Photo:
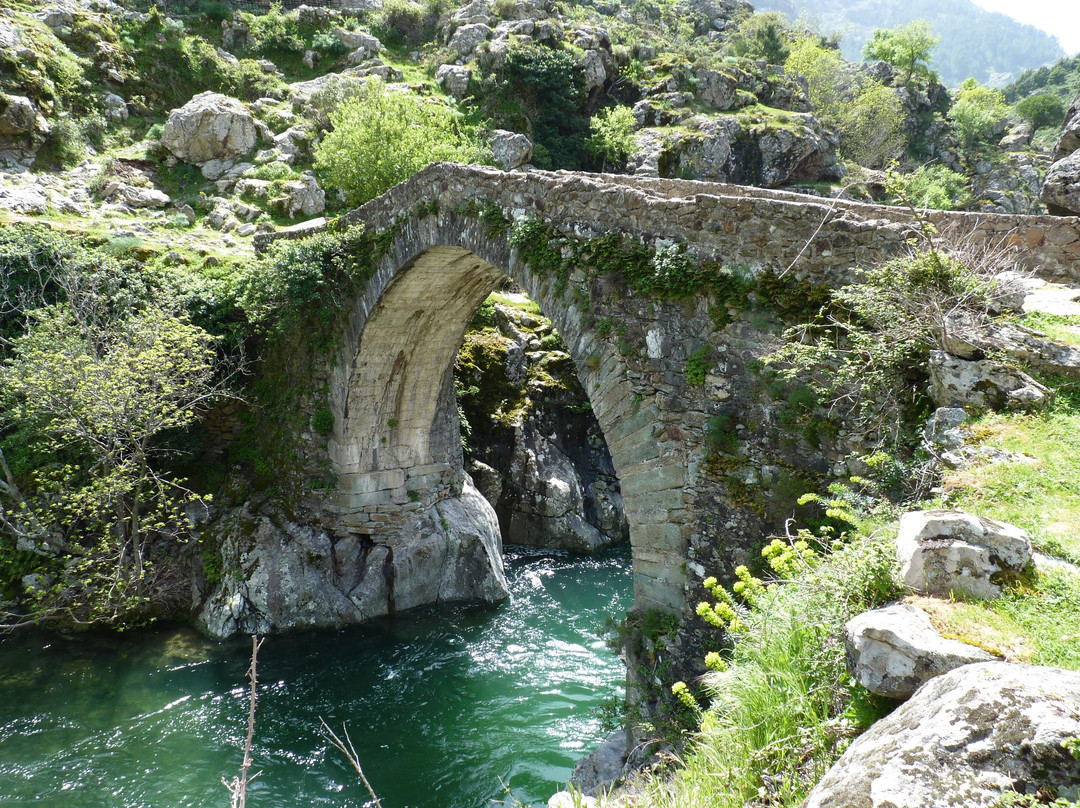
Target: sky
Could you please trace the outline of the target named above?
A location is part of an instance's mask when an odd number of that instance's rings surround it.
[[[985,9],[1002,13],[1022,22],[1030,24],[1045,31],[1058,38],[1067,54],[1071,56],[1080,52],[1080,0],[972,0],[975,4]]]

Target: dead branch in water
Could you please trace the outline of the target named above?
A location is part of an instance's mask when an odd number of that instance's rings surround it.
[[[323,737],[342,752],[356,771],[360,779],[370,794],[376,808],[382,808],[380,801],[363,771],[357,754],[346,727],[343,722],[344,741],[328,726],[324,719],[320,717]]]
[[[249,777],[249,771],[252,765],[251,756],[251,750],[254,736],[257,694],[257,654],[265,638],[259,639],[257,635],[252,635],[252,646],[251,661],[247,673],[250,683],[248,726],[247,734],[244,746],[244,755],[240,770],[240,775],[228,781],[223,777],[222,782],[231,794],[231,808],[246,808],[246,793],[249,783],[259,776],[261,771]]]

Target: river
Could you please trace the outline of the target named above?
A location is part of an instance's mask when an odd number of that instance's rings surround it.
[[[349,630],[298,633],[268,637],[259,654],[260,685],[253,770],[263,772],[248,790],[249,808],[361,807],[371,800],[342,755],[319,736],[319,716],[337,729],[345,722],[366,773],[384,808],[480,808],[493,800],[541,805],[566,782],[574,761],[603,740],[596,709],[622,689],[625,669],[599,636],[606,617],[621,617],[632,602],[630,551],[627,546],[587,559],[549,551],[510,549],[505,557],[512,598],[496,608],[462,607],[422,610]],[[62,636],[33,633],[0,639],[0,805],[60,808],[164,808],[228,806],[230,799],[220,779],[237,774],[246,727],[249,639],[218,644],[176,627],[123,634]]]

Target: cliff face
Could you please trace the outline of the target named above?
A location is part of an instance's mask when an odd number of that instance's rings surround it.
[[[467,468],[481,491],[496,510],[504,542],[588,552],[628,539],[629,531],[614,469],[599,426],[576,376],[572,361],[548,319],[510,304],[483,307],[481,317],[485,324],[467,334],[456,368],[459,402],[467,428]]]

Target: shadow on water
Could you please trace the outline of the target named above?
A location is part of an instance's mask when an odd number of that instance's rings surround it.
[[[361,807],[370,799],[343,758],[318,735],[319,716],[336,728],[346,722],[368,777],[386,808],[473,808],[508,797],[502,782],[517,800],[541,804],[564,783],[575,760],[601,740],[599,720],[591,713],[621,687],[625,670],[598,634],[607,616],[620,617],[632,604],[630,552],[626,546],[591,558],[514,548],[506,553],[512,599],[493,609],[458,607],[423,610],[350,630],[307,632],[271,637],[260,652],[260,697],[254,760],[262,775],[248,791],[251,808]],[[213,643],[188,630],[175,628],[122,635],[21,635],[0,641],[0,804],[82,808],[227,805],[228,796],[219,779],[237,773],[245,729],[249,640]]]

